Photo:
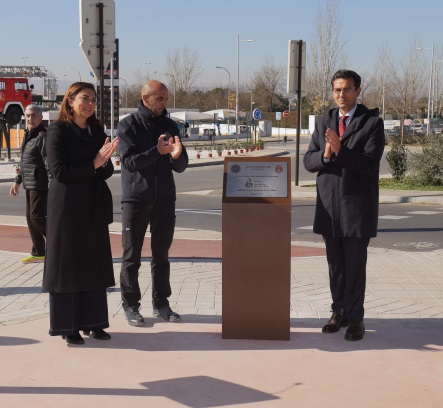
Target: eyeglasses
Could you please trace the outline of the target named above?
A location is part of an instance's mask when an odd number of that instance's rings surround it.
[[[339,89],[341,88],[335,89],[333,89],[333,93],[338,96],[340,93],[344,93],[342,94],[347,95],[351,93],[355,88],[353,87],[347,87],[349,88],[345,88]]]

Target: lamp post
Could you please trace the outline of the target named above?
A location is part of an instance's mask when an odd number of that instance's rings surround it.
[[[428,101],[428,105],[427,122],[428,120],[427,127],[427,135],[429,135],[430,127],[430,123],[431,115],[430,117],[431,109],[431,96],[433,99],[432,91],[433,85],[433,81],[434,61],[434,43],[432,43],[432,47],[430,48],[425,48],[421,47],[416,49],[419,50],[432,50],[431,59],[431,66],[430,77],[429,88]],[[433,111],[433,107],[432,105],[432,109]]]
[[[175,77],[171,74],[165,73],[164,75],[172,77],[174,81],[174,100],[173,105],[175,110],[176,107],[176,81]]]
[[[439,91],[438,87],[439,83],[439,73],[437,69],[437,63],[442,63],[443,61],[443,60],[438,59],[434,59],[434,69],[433,88],[432,109],[432,115],[434,112],[434,99],[437,104],[438,107],[438,99]],[[441,104],[440,106],[440,111],[441,109]]]
[[[252,131],[253,115],[253,104],[254,106],[255,102],[253,102],[253,91],[249,91],[251,95],[251,102],[250,100],[251,108],[250,106],[251,114],[251,124],[249,128],[250,130],[250,134],[252,137]],[[255,124],[255,121],[254,122]]]
[[[236,139],[238,136],[238,123],[239,99],[239,46],[240,42],[253,42],[256,40],[240,40],[239,35],[237,35],[237,74],[236,95],[236,110],[235,115],[236,115],[235,119],[236,131]]]
[[[67,69],[74,70],[76,71],[79,77],[79,81],[81,82],[81,77],[80,72],[76,69],[72,67],[66,67]]]
[[[225,68],[220,66],[216,66],[215,68],[220,69],[224,69],[228,74],[228,103],[227,107],[228,111],[228,134],[230,134],[230,98],[229,100],[230,94],[230,72]]]
[[[128,85],[125,79],[121,77],[117,78],[120,80],[120,79],[124,81],[126,86],[125,93],[125,98],[126,102],[125,103],[125,107],[128,108]]]
[[[26,66],[26,59],[29,57],[26,56],[21,57],[23,60],[23,66]]]

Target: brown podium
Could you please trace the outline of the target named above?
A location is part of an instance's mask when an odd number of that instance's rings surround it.
[[[233,158],[225,158],[224,168],[222,220],[222,337],[235,339],[289,340],[290,334],[291,213],[290,158]]]

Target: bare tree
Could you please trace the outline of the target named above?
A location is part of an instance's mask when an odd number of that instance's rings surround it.
[[[389,68],[391,80],[387,89],[387,93],[392,101],[392,108],[400,117],[403,124],[407,114],[417,113],[417,103],[422,95],[424,87],[425,77],[426,70],[421,55],[417,49],[421,43],[416,37],[411,43],[409,52],[405,59],[399,63],[397,67],[391,64]],[[402,144],[403,142],[403,132],[402,134]]]
[[[435,56],[434,75],[434,99],[433,103],[434,109],[434,113],[433,111],[434,116],[442,116],[443,114],[442,108],[443,98],[443,93],[441,88],[440,90],[441,70],[443,60],[439,51],[439,47],[437,47],[436,58]]]
[[[370,76],[363,75],[369,79],[366,83],[366,80],[363,87],[363,91],[365,99],[365,104],[369,107],[380,107],[384,119],[385,115],[387,101],[387,90],[389,87],[389,66],[391,65],[389,56],[390,54],[389,50],[385,47],[378,48],[379,49],[374,73]]]
[[[166,68],[165,73],[173,76],[176,82],[175,85],[177,93],[187,93],[191,90],[202,71],[199,61],[199,57],[197,52],[193,52],[188,48],[184,48],[176,49],[167,53],[166,58]],[[171,82],[175,81],[171,77]]]
[[[144,73],[139,69],[134,70],[134,78],[135,78],[134,82],[129,84],[123,88],[120,92],[120,99],[127,101],[128,107],[133,108],[137,107],[141,99],[141,90],[144,83],[150,79],[154,79],[153,78],[149,71]]]
[[[269,112],[276,109],[276,104],[279,100],[278,96],[278,92],[281,92],[285,75],[285,68],[281,66],[277,66],[271,58],[267,57],[264,64],[259,71],[255,72],[252,78],[253,92],[256,105],[260,106],[265,111]]]
[[[307,97],[313,108],[315,114],[320,114],[325,113],[331,103],[331,92],[330,81],[333,74],[337,69],[346,66],[347,58],[344,53],[345,42],[341,38],[341,33],[342,21],[339,8],[340,0],[325,0],[325,10],[319,6],[316,25],[316,33],[312,40],[309,48],[310,52],[307,56],[307,67],[309,67],[306,77]]]

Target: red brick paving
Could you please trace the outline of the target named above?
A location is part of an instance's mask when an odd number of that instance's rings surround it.
[[[170,252],[170,258],[222,258],[222,244],[221,240],[200,240],[174,239]],[[27,227],[21,226],[0,225],[0,251],[29,253],[31,249],[31,242]],[[322,256],[326,253],[324,248],[319,248],[291,245],[291,257],[299,257]],[[121,234],[110,234],[112,253],[114,258],[120,258],[122,254],[121,241]],[[151,257],[150,244],[150,238],[145,238],[145,243],[143,247],[142,257]]]

